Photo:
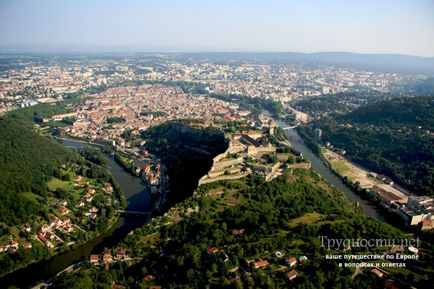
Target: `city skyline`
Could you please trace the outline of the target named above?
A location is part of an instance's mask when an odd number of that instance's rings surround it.
[[[182,3],[172,3],[168,1],[89,1],[59,2],[47,0],[38,2],[5,0],[0,2],[0,51],[61,52],[106,52],[110,51],[133,52],[234,52],[293,52],[312,53],[326,51],[345,51],[357,53],[389,54],[401,54],[434,57],[434,39],[428,36],[434,34],[434,4],[430,1],[369,1],[360,2],[334,1],[323,3],[316,1],[304,1],[300,3],[293,1],[257,1],[253,3],[245,1],[211,3],[207,1],[187,1]]]

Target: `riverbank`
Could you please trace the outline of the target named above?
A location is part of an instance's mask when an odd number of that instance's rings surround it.
[[[377,219],[381,221],[385,221],[385,217],[382,212],[377,209],[378,208],[353,191],[353,189],[346,184],[326,166],[323,160],[316,155],[312,151],[305,143],[294,127],[290,127],[281,121],[273,119],[277,126],[283,128],[292,148],[298,152],[303,154],[303,157],[312,163],[312,168],[317,172],[329,183],[339,190],[344,193],[347,198],[355,205],[357,204],[363,211],[366,216]],[[265,115],[269,116],[268,112],[264,112]]]
[[[74,245],[65,251],[59,252],[55,255],[43,260],[37,261],[24,267],[2,276],[0,282],[6,288],[9,286],[17,286],[22,288],[26,288],[35,284],[42,280],[47,280],[65,268],[83,260],[88,258],[91,253],[101,251],[116,244],[126,236],[133,230],[141,226],[145,223],[145,219],[132,216],[121,217],[117,215],[116,218],[105,231],[100,233],[81,245]],[[124,193],[127,202],[126,209],[132,211],[139,211],[148,212],[152,207],[151,203],[152,199],[145,186],[140,179],[127,173],[123,168],[116,163],[112,156],[107,156],[107,166],[112,175]],[[89,145],[85,142],[67,139],[63,141],[64,145],[71,148],[77,148]]]
[[[367,170],[347,159],[325,148],[321,148],[321,157],[333,173],[337,176],[363,198],[368,201],[379,210],[383,213],[388,223],[404,231],[413,232],[410,228],[406,226],[404,220],[398,216],[396,208],[391,208],[391,206],[386,205],[383,199],[378,194],[374,192],[375,188],[380,186],[384,190],[395,190],[392,185],[386,184],[371,176],[371,172]],[[339,158],[341,162],[337,165],[343,165],[343,168],[337,168],[333,158]],[[346,170],[345,167],[355,168],[355,170],[360,172],[355,174]],[[401,192],[404,197],[409,197],[407,196]]]

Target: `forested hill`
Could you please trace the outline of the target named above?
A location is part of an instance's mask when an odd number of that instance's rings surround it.
[[[0,221],[8,223],[18,223],[25,220],[30,213],[38,210],[38,204],[28,199],[19,197],[17,193],[24,192],[30,192],[42,196],[46,194],[47,190],[46,182],[52,176],[58,176],[60,173],[60,166],[73,157],[73,153],[54,141],[40,135],[32,128],[31,124],[8,119],[0,118]]]
[[[330,250],[320,244],[320,236],[341,239],[402,239],[404,234],[385,223],[357,214],[333,187],[325,183],[319,175],[310,170],[294,169],[290,175],[284,175],[267,182],[248,177],[240,180],[221,181],[199,186],[194,196],[175,206],[162,217],[155,218],[147,225],[130,233],[118,247],[126,248],[128,254],[143,260],[127,268],[121,263],[110,265],[104,270],[88,265],[62,275],[52,280],[54,288],[108,288],[114,284],[120,288],[212,288],[224,289],[247,288],[305,288],[385,288],[385,280],[370,272],[371,268],[360,268],[361,274],[354,273],[355,269],[342,266],[342,260],[330,260],[324,256],[333,254],[340,255],[346,254],[366,255],[368,251],[380,254],[389,249],[376,247],[363,247],[347,249],[334,247]],[[409,283],[418,288],[429,288],[423,269],[418,272],[417,276],[405,268],[388,272],[387,279],[393,278],[396,286],[400,288],[409,288]],[[288,265],[289,258],[297,258],[306,256],[294,265]],[[288,271],[297,272],[297,278],[288,281]],[[426,264],[419,267],[430,271],[432,266]],[[111,248],[115,253],[117,248]]]
[[[339,120],[360,124],[374,125],[403,126],[420,126],[424,128],[432,130],[434,126],[434,97],[415,97],[413,98],[398,98],[391,100],[378,102],[374,104],[359,108],[347,114],[340,117]]]
[[[321,141],[324,146],[328,141],[336,148],[346,150],[348,158],[374,171],[388,175],[395,181],[412,189],[416,193],[434,195],[434,144],[433,140],[434,118],[433,98],[425,97],[415,97],[384,101],[364,107],[359,108],[345,115],[333,117],[325,117],[313,122],[309,125],[299,129],[301,134],[305,136],[307,141],[312,141],[315,137],[314,129],[318,128],[322,129]]]

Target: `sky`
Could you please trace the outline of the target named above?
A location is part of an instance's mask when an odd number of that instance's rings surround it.
[[[0,0],[0,50],[42,51],[132,51],[157,52],[237,51],[245,52],[303,52],[344,51],[362,53],[392,53],[434,57],[434,0],[284,0],[217,0],[213,1],[201,0],[118,0]]]

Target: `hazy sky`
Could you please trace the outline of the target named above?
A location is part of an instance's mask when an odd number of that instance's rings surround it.
[[[346,51],[368,53],[397,53],[427,56],[434,56],[434,0],[362,0],[358,1],[344,0],[218,0],[212,1],[200,0],[144,0],[140,1],[126,0],[0,0],[0,48],[16,48],[28,50],[42,50],[131,51],[290,51],[297,52]]]

